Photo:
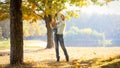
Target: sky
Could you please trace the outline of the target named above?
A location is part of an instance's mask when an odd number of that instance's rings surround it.
[[[109,2],[108,4],[107,4],[103,6],[97,6],[93,5],[86,7],[84,7],[80,10],[82,11],[89,14],[97,13],[98,14],[115,14],[120,15],[120,0],[118,1]]]
[[[68,10],[79,10],[83,12],[84,13],[91,14],[89,15],[94,14],[111,14],[120,15],[120,0],[116,0],[118,1],[112,1],[106,4],[103,5],[105,6],[92,5],[88,5],[90,6],[80,8],[73,6],[74,7],[69,7]]]

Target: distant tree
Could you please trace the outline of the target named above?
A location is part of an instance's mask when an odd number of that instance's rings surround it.
[[[3,3],[5,2],[0,2],[0,21],[4,20],[8,18],[9,18],[9,10],[10,2],[8,0],[7,2]]]
[[[23,26],[22,17],[22,13],[21,8],[22,0],[11,0],[10,3],[10,46],[11,44],[10,51],[10,63],[11,65],[18,64],[22,64],[23,62]]]
[[[2,37],[6,39],[8,39],[10,35],[10,22],[9,24],[10,20],[9,19],[5,19],[7,20],[4,20],[0,22],[0,26],[2,31]]]
[[[39,23],[30,23],[26,21],[27,22],[23,21],[25,22],[23,25],[23,30],[24,38],[30,37],[33,36],[40,36],[42,33],[40,27],[41,27]],[[31,28],[32,28],[32,29],[31,30]]]
[[[43,34],[44,32],[45,27],[44,29],[43,26],[40,25],[40,23],[30,23],[27,21],[23,21],[23,32],[24,36],[23,34],[24,38],[27,38],[33,36],[39,36]],[[10,35],[10,20],[8,19],[4,19],[6,20],[0,21],[0,27],[2,31],[1,34],[2,32],[1,36],[5,39],[9,39]],[[31,28],[32,28],[32,29],[31,30]],[[42,30],[42,31],[41,32],[41,30]]]
[[[71,30],[66,31],[65,36],[65,37],[69,42],[72,38],[74,41],[86,40],[84,41],[94,40],[99,41],[97,40],[102,40],[105,38],[102,36],[106,36],[104,34],[96,31],[90,28],[80,29],[77,27],[74,26],[69,29]]]
[[[0,41],[2,38],[2,30],[0,26]]]

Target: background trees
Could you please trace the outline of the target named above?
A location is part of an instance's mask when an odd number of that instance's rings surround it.
[[[25,0],[25,2],[24,0],[22,4],[23,18],[25,20],[29,20],[31,22],[36,22],[36,20],[44,20],[46,25],[47,31],[47,47],[45,48],[49,48],[53,47],[54,43],[53,45],[53,40],[52,31],[50,27],[49,23],[55,15],[56,14],[60,12],[64,12],[64,15],[65,13],[67,19],[71,19],[69,18],[73,16],[75,17],[79,16],[77,15],[75,10],[73,9],[74,10],[69,9],[74,6],[74,7],[76,6],[78,7],[87,6],[91,4],[96,4],[103,5],[103,3],[110,2],[110,0],[106,0],[102,2],[103,1],[97,0]],[[5,3],[3,4],[5,5],[1,4],[0,3],[0,7],[1,9],[0,9],[2,14],[0,14],[2,16],[0,16],[1,18],[0,19],[3,20],[7,18],[9,18],[9,11],[7,11],[10,9],[7,7],[9,7],[9,2]],[[7,8],[8,8],[8,9],[8,10],[2,10],[5,9]]]
[[[5,2],[0,2],[0,21],[4,20],[8,18],[9,18],[9,11],[10,7],[9,9],[10,3],[8,0],[7,2],[3,3]]]

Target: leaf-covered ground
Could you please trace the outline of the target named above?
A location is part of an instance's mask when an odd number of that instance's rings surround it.
[[[30,48],[24,49],[24,64],[22,65],[18,65],[14,67],[39,67],[56,68],[81,68],[79,67],[84,68],[96,68],[100,67],[104,68],[108,67],[106,68],[120,68],[120,47],[92,47],[67,47],[68,52],[70,59],[70,61],[68,62],[65,61],[65,59],[63,51],[60,48],[60,62],[56,62],[55,51],[55,49],[54,48],[50,49],[46,49],[39,47],[41,48]],[[9,50],[0,50],[0,68],[3,67],[10,67],[9,62],[10,64],[9,59]]]

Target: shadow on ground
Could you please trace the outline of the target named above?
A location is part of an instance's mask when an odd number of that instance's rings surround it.
[[[96,63],[98,59],[96,57],[95,59],[87,60],[86,61],[72,60],[70,62],[62,61],[58,62],[50,60],[46,60],[38,62],[29,63],[25,63],[21,65],[21,64],[16,65],[12,66],[8,64],[6,65],[0,65],[0,68],[37,68],[35,67],[42,68],[92,68],[90,67],[95,68],[97,67],[96,66],[92,67],[94,66],[92,65]],[[120,68],[120,59],[116,60],[118,61],[114,60],[111,62],[105,63],[101,65],[97,65],[98,67],[97,68]],[[102,61],[100,62],[104,62],[106,61]]]
[[[86,62],[79,62],[78,60],[73,60],[69,62],[66,62],[66,61],[60,61],[60,62],[56,62],[56,61],[50,61],[48,60],[47,61],[45,60],[45,61],[41,61],[43,66],[41,66],[41,67],[43,67],[43,68],[80,68],[81,66],[82,68],[87,68],[90,67],[92,65],[90,64],[91,63],[86,61]],[[40,65],[40,64],[39,65]],[[40,66],[39,67],[40,67]]]
[[[0,68],[32,68],[33,65],[28,63],[24,63],[22,64],[18,64],[11,66],[10,64],[4,65],[0,65]]]
[[[119,61],[115,61],[115,59],[113,62],[109,62],[100,66],[102,68],[120,68],[120,58]]]

